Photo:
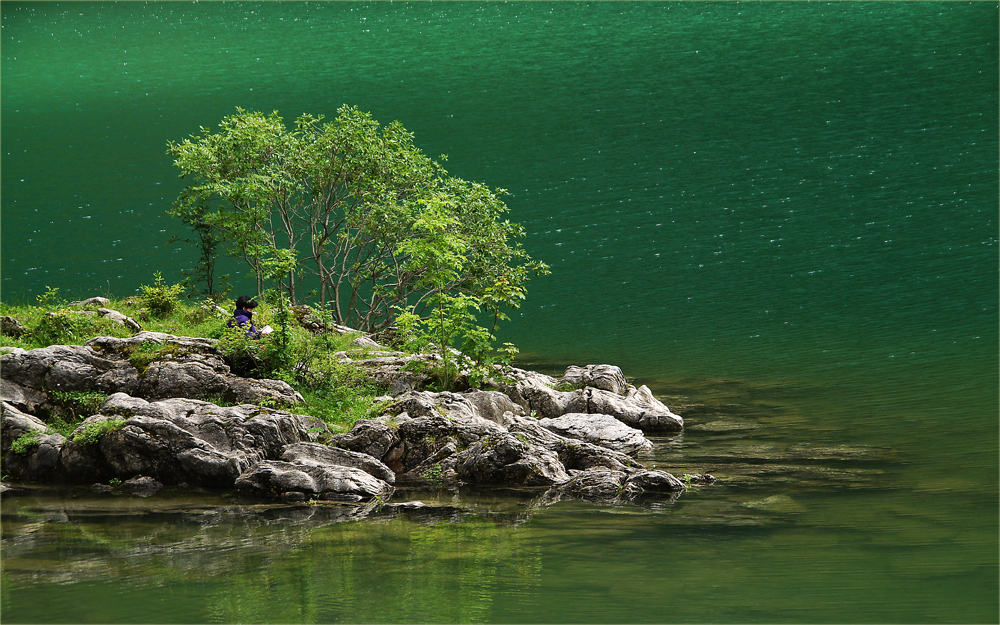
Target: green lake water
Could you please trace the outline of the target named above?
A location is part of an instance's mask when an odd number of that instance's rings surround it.
[[[343,102],[405,125],[428,155],[447,154],[451,173],[507,190],[512,219],[525,225],[529,253],[553,266],[553,275],[537,279],[503,337],[520,345],[524,365],[558,374],[566,364],[614,363],[686,418],[683,435],[658,439],[645,464],[677,473],[712,472],[718,484],[691,488],[674,501],[652,499],[617,506],[540,499],[538,492],[397,492],[393,504],[364,517],[341,508],[270,506],[208,492],[175,489],[148,499],[45,488],[2,500],[0,615],[5,622],[998,622],[998,610],[998,168],[998,3],[935,2],[85,3],[0,3],[2,300],[31,302],[49,286],[70,297],[132,293],[159,271],[172,282],[196,259],[194,249],[167,241],[184,230],[163,214],[182,187],[165,145],[214,124],[237,108],[332,115]],[[237,291],[253,286],[233,265]]]

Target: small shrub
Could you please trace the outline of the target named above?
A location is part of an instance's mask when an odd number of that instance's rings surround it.
[[[266,351],[266,347],[257,340],[247,337],[245,329],[238,327],[231,327],[223,330],[217,346],[224,356],[226,362],[235,374],[247,377],[252,377],[261,373],[263,366],[263,355]]]
[[[180,284],[168,285],[164,283],[161,273],[157,271],[154,275],[155,281],[154,286],[141,285],[143,305],[147,308],[152,318],[161,319],[171,315],[180,305],[179,296],[183,293],[184,287]]]
[[[108,396],[102,392],[72,391],[50,391],[50,396],[55,406],[55,412],[53,416],[78,420],[88,417],[97,413],[101,406]]]
[[[58,296],[59,289],[54,287],[46,286],[46,291],[44,294],[36,296],[36,299],[41,307],[57,306],[61,301],[61,300]]]
[[[82,445],[90,445],[97,444],[104,435],[118,430],[124,427],[125,423],[124,419],[118,418],[102,421],[89,423],[77,434],[73,438],[73,442]]]
[[[19,455],[25,455],[29,453],[36,447],[40,445],[41,432],[37,431],[30,431],[23,434],[11,444],[10,450]]]
[[[65,309],[44,313],[30,330],[28,334],[32,343],[42,346],[61,344],[77,344],[99,335],[122,336],[127,336],[131,334],[125,327],[110,320]]]

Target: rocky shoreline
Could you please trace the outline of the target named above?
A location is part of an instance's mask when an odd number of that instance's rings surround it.
[[[378,418],[357,421],[347,433],[334,433],[318,418],[294,413],[303,396],[285,382],[235,376],[214,339],[141,331],[129,338],[97,337],[82,345],[55,345],[34,350],[14,349],[1,358],[2,432],[0,442],[5,480],[17,483],[67,483],[150,494],[165,486],[184,485],[228,489],[263,499],[290,502],[336,502],[357,505],[388,502],[398,486],[457,490],[467,486],[535,489],[552,503],[566,497],[597,501],[627,501],[642,496],[674,498],[691,483],[714,483],[710,475],[686,474],[684,481],[669,473],[645,468],[635,457],[653,447],[643,433],[680,433],[684,420],[655,398],[646,386],[632,387],[617,366],[607,365],[571,366],[558,378],[510,366],[491,388],[451,392],[428,392],[426,376],[412,371],[411,363],[436,357],[388,351],[367,337],[358,340],[358,351],[338,353],[341,362],[351,363],[389,390]],[[53,432],[46,423],[58,393],[102,393],[108,398],[67,437]],[[14,444],[26,438],[38,440],[28,447]]]

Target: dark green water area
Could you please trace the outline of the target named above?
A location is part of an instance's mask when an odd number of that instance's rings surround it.
[[[922,2],[60,3],[4,1],[2,10],[2,298],[30,302],[49,285],[68,297],[132,293],[159,271],[171,282],[196,261],[196,250],[167,240],[184,228],[163,214],[182,187],[164,147],[242,107],[295,117],[304,112],[332,116],[342,103],[356,105],[384,123],[399,119],[431,157],[446,153],[452,174],[508,189],[511,218],[527,227],[526,248],[554,271],[532,283],[528,299],[501,337],[521,346],[524,365],[559,374],[566,364],[615,363],[686,419],[684,434],[660,439],[644,463],[676,473],[711,472],[719,483],[690,488],[678,498],[612,506],[569,501],[548,505],[534,492],[401,492],[387,506],[364,517],[346,508],[261,505],[211,492],[176,489],[147,499],[44,487],[3,501],[0,606],[4,622],[138,623],[199,622],[719,622],[997,623],[998,615],[998,41],[998,2]],[[233,265],[237,291],[254,284]]]

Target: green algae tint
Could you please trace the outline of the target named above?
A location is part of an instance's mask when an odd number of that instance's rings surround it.
[[[304,112],[331,116],[344,102],[405,125],[428,156],[447,154],[450,173],[508,190],[511,219],[527,227],[526,248],[554,272],[530,285],[528,298],[500,338],[518,343],[527,365],[559,374],[566,364],[616,363],[686,419],[684,434],[660,439],[645,463],[677,474],[711,472],[719,483],[689,489],[675,501],[653,499],[619,507],[567,501],[544,505],[537,492],[398,493],[390,503],[422,500],[426,507],[387,507],[361,520],[342,508],[273,506],[200,491],[175,490],[147,499],[50,488],[3,498],[1,605],[4,622],[998,622],[998,252],[998,8],[996,2],[678,3],[2,3],[2,298],[29,303],[52,286],[68,298],[131,293],[160,270],[170,284],[196,261],[196,250],[167,241],[184,230],[163,214],[182,188],[165,147],[243,107],[295,117]],[[254,284],[231,264],[238,292]]]

